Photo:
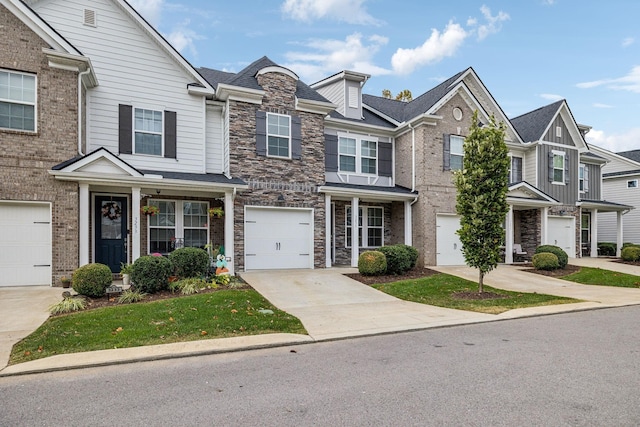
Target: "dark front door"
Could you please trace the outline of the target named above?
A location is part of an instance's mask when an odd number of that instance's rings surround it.
[[[109,266],[114,273],[120,272],[122,262],[127,262],[127,199],[123,197],[101,196],[96,197],[95,228],[95,245],[96,251],[95,262]]]

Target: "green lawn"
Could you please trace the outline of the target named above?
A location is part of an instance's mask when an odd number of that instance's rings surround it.
[[[307,334],[299,319],[277,309],[254,290],[223,290],[215,292],[175,298],[152,302],[109,307],[70,314],[50,318],[36,331],[14,346],[9,363],[14,364],[59,354],[106,349],[131,347],[215,338],[274,333],[294,333]],[[273,314],[260,313],[260,309],[272,310]]]
[[[484,292],[492,292],[504,296],[504,298],[488,299],[483,300],[457,299],[451,295],[457,292],[477,292],[478,287],[477,283],[453,276],[442,273],[419,279],[401,281],[373,286],[378,290],[404,300],[437,306],[493,314],[498,314],[512,309],[519,308],[581,302],[574,299],[534,293],[511,292],[484,286]]]
[[[639,288],[640,286],[640,276],[631,275],[597,268],[582,267],[578,272],[562,277],[562,279],[582,284],[620,287]]]

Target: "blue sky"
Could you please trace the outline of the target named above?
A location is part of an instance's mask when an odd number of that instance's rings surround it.
[[[369,73],[372,77],[365,86],[365,93],[380,95],[385,88],[395,93],[408,88],[416,97],[457,72],[472,66],[509,117],[516,116],[563,98],[567,100],[577,122],[594,127],[587,137],[588,142],[616,151],[640,149],[640,0],[585,1],[569,0],[424,1],[378,0],[130,0],[131,4],[165,36],[193,65],[235,72],[264,55],[297,73],[304,82],[311,83],[345,69]]]

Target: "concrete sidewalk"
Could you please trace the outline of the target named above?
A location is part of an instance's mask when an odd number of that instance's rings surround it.
[[[0,377],[12,375],[182,357],[279,346],[300,345],[320,341],[439,327],[501,320],[582,310],[640,304],[640,290],[636,289],[581,285],[523,271],[522,267],[501,265],[485,277],[485,283],[490,286],[507,290],[544,293],[585,300],[580,303],[516,309],[497,315],[491,315],[443,308],[402,301],[378,291],[343,275],[357,270],[341,268],[310,270],[264,271],[241,274],[254,288],[277,307],[299,318],[310,335],[274,334],[240,337],[60,355],[7,367],[0,371]],[[0,322],[6,322],[6,318],[17,319],[25,315],[25,311],[33,311],[31,329],[22,331],[16,342],[36,328],[48,317],[46,306],[60,299],[61,288],[47,288],[42,295],[49,295],[51,300],[45,304],[34,305],[32,300],[27,297],[13,304],[8,301],[0,288],[0,301],[15,310],[7,317],[4,305],[0,305]],[[467,267],[431,267],[436,270],[477,281],[477,270]],[[640,268],[599,259],[586,266],[606,265],[608,269]],[[5,348],[1,362],[6,362],[13,342],[6,348],[7,342],[0,341],[0,348]],[[13,288],[21,293],[29,294],[28,288]]]

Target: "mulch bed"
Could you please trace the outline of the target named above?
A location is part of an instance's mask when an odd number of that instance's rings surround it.
[[[568,264],[564,269],[560,269],[548,271],[544,270],[537,270],[530,264],[526,265],[532,268],[521,270],[528,272],[556,278],[562,277],[567,275],[572,274],[580,270],[580,267],[578,266]]]
[[[634,262],[630,261],[626,261],[619,259],[614,261],[612,261],[618,263],[625,264],[629,265],[638,266],[640,267],[640,261],[636,261]]]
[[[402,275],[392,275],[370,276],[364,276],[358,273],[348,274],[344,274],[347,276],[362,283],[369,285],[383,284],[403,280],[407,280],[418,279],[431,276],[439,273],[437,271],[426,268],[424,269],[419,269],[415,268]]]

